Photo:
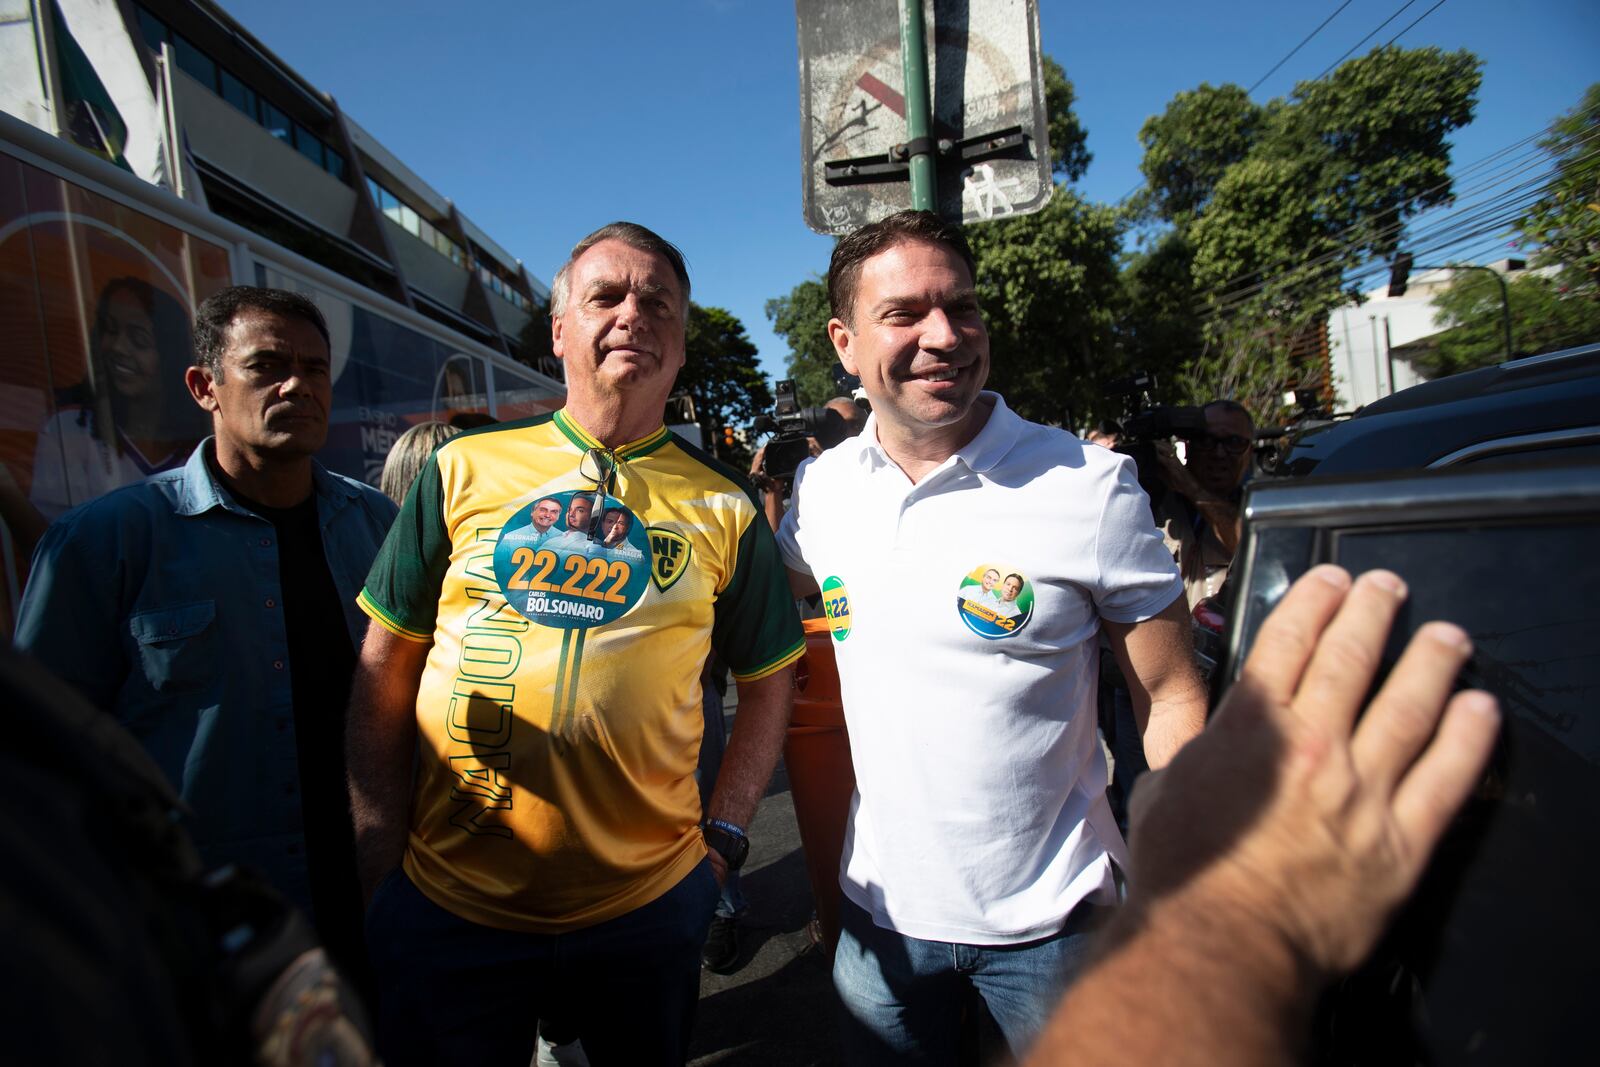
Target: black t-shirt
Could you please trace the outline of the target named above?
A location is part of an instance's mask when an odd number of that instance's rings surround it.
[[[279,584],[287,638],[307,861],[316,926],[327,949],[349,972],[361,970],[363,913],[354,855],[354,839],[346,784],[345,735],[346,712],[356,656],[345,621],[345,612],[325,559],[315,495],[290,508],[269,507],[235,494],[240,504],[273,524],[278,540]]]

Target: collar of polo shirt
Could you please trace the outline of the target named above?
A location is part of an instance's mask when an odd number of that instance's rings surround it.
[[[999,464],[1016,443],[1023,425],[1022,419],[1008,408],[1003,398],[996,392],[982,391],[974,403],[991,407],[990,415],[980,432],[955,454],[969,469],[978,472],[986,472]],[[858,438],[863,443],[857,456],[859,462],[877,467],[893,463],[878,440],[876,416],[870,414]]]

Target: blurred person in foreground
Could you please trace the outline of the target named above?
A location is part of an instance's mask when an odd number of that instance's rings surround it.
[[[1117,897],[1124,846],[1105,799],[1105,766],[1095,733],[1096,638],[1104,629],[1129,675],[1140,680],[1137,712],[1150,762],[1162,766],[1204,725],[1205,694],[1191,661],[1182,584],[1154,529],[1132,460],[1015,415],[998,394],[983,391],[991,357],[969,249],[959,230],[929,212],[903,212],[856,231],[836,244],[829,272],[830,338],[846,371],[859,377],[873,409],[861,434],[818,456],[799,483],[778,537],[797,594],[825,584],[856,781],[841,866],[841,934],[833,974],[845,1011],[843,1041],[848,1063],[949,1063],[968,990],[980,994],[1016,1055],[1031,1044]],[[983,606],[980,590],[990,568],[1000,575],[1004,611]]]
[[[0,1001],[7,1064],[157,1064],[168,1067],[250,1063],[258,1067],[368,1067],[375,1062],[361,999],[328,961],[305,918],[254,873],[234,866],[208,867],[185,828],[186,807],[165,775],[133,735],[32,659],[0,647],[0,703],[11,716],[0,740],[0,793],[6,861],[0,868],[0,916],[4,916],[6,965],[13,977]]]
[[[194,841],[208,865],[236,862],[257,868],[312,918],[335,961],[359,982],[366,977],[350,815],[344,788],[344,707],[365,619],[354,605],[355,594],[395,515],[394,504],[374,488],[325,470],[313,457],[326,438],[332,397],[328,329],[316,305],[297,293],[239,285],[210,296],[196,312],[194,364],[184,374],[193,402],[210,414],[213,430],[182,466],[97,498],[67,513],[51,526],[39,547],[20,611],[15,642],[134,733],[191,809]]]
[[[404,503],[404,498],[427,458],[439,444],[461,432],[458,428],[442,421],[425,421],[412,426],[397,438],[386,457],[380,481],[381,491],[398,505]]]
[[[380,976],[379,1049],[389,1064],[527,1064],[534,1054],[538,1018],[580,1041],[592,1064],[665,1065],[684,1062],[699,989],[702,950],[720,882],[748,853],[747,829],[777,761],[792,701],[792,666],[805,648],[774,545],[743,478],[670,435],[662,417],[684,357],[690,282],[681,253],[657,234],[632,223],[613,223],[580,240],[552,284],[552,349],[566,367],[567,403],[560,411],[451,438],[430,455],[359,598],[374,621],[362,650],[351,710],[350,783],[371,950]],[[709,803],[703,810],[693,777],[703,729],[700,674],[713,648],[735,673],[741,711]],[[547,497],[568,500],[566,536],[582,539],[592,554],[517,544]]]
[[[1028,1061],[1031,1065],[1123,1063],[1260,1067],[1303,1061],[1315,998],[1330,981],[1360,964],[1419,880],[1446,827],[1483,774],[1500,724],[1497,703],[1488,692],[1451,690],[1472,649],[1468,635],[1451,623],[1432,622],[1421,627],[1363,713],[1390,628],[1407,592],[1391,572],[1373,571],[1354,581],[1339,567],[1321,566],[1296,581],[1261,629],[1239,680],[1227,694],[1206,731],[1144,785],[1135,798],[1129,899],[1095,946],[1094,959],[1065,997]]]

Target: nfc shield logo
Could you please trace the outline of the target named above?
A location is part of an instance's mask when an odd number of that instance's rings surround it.
[[[651,552],[651,579],[660,591],[666,591],[680,578],[687,569],[692,553],[692,544],[686,537],[668,528],[652,526],[646,530]]]

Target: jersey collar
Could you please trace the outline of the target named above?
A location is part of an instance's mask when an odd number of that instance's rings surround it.
[[[591,435],[562,408],[554,412],[554,421],[563,434],[580,450],[605,449],[604,445]],[[622,459],[634,459],[650,453],[666,442],[669,437],[669,430],[663,425],[644,437],[610,450]]]

